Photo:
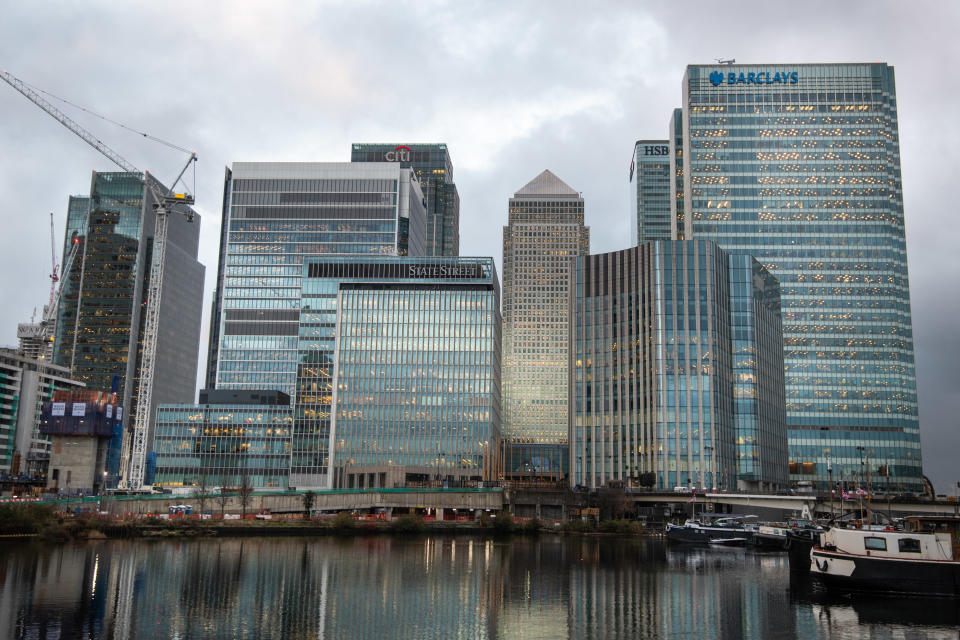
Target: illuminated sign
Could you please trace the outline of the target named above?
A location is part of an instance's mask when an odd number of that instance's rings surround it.
[[[408,272],[407,277],[414,278],[478,278],[482,277],[479,264],[459,265],[447,265],[443,264],[435,265],[431,265],[414,264],[408,266]]]
[[[722,84],[733,85],[743,84],[752,85],[787,84],[797,84],[799,80],[798,71],[766,72],[753,72],[743,73],[714,71],[710,73],[709,78],[714,87]]]
[[[389,162],[406,162],[411,160],[412,152],[410,148],[406,146],[398,146],[392,151],[386,152],[384,155],[384,159]]]
[[[659,156],[668,155],[669,151],[669,147],[665,145],[644,145],[644,156]]]

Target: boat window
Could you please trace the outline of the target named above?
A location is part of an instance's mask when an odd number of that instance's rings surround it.
[[[881,537],[864,537],[864,543],[865,549],[870,550],[878,550],[885,551],[887,548],[885,539]]]
[[[916,539],[905,538],[898,541],[899,545],[899,552],[921,553],[920,541]]]

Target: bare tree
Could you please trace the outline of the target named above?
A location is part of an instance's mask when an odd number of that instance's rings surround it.
[[[316,493],[312,491],[306,491],[302,496],[302,500],[306,517],[310,518],[313,506],[315,502]]]
[[[216,499],[219,504],[221,518],[223,518],[225,513],[225,508],[226,504],[231,496],[229,492],[226,487],[221,487],[218,495]]]
[[[198,479],[198,483],[192,493],[192,497],[197,501],[198,509],[200,515],[200,519],[202,519],[210,487],[209,486],[208,477],[206,471],[201,471],[200,475]]]
[[[245,520],[246,512],[251,500],[254,489],[251,480],[249,472],[245,466],[241,473],[240,483],[237,492],[241,504],[242,516]]]

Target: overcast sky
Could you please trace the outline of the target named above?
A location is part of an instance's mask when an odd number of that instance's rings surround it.
[[[366,2],[352,1],[319,3],[173,2],[0,2],[0,69],[111,118],[198,152],[197,207],[203,216],[200,260],[207,266],[202,351],[206,348],[209,302],[215,276],[224,166],[236,161],[349,161],[351,142],[446,142],[461,198],[461,255],[499,255],[509,196],[547,167],[584,195],[593,253],[629,246],[628,168],[634,139],[666,137],[671,109],[680,105],[684,65],[734,57],[740,63],[888,62],[896,68],[905,206],[925,470],[942,494],[959,479],[960,351],[960,230],[954,198],[960,156],[958,4],[938,2],[702,2]],[[56,214],[57,247],[61,246],[68,194],[89,194],[90,170],[113,171],[115,167],[8,86],[0,84],[0,344],[16,344],[16,326],[46,301],[49,290],[49,210]],[[138,167],[169,183],[186,157],[77,111],[68,113]]]

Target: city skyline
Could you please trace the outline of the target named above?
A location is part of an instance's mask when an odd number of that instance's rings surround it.
[[[373,58],[337,37],[337,31],[356,34],[364,12],[347,10],[256,19],[226,19],[221,29],[199,32],[226,17],[228,9],[200,8],[195,26],[181,34],[169,8],[59,11],[52,17],[31,7],[15,9],[1,29],[11,48],[4,67],[40,87],[148,132],[199,149],[198,210],[204,216],[200,261],[214,273],[223,165],[243,160],[349,161],[348,145],[356,140],[446,142],[456,163],[461,202],[461,255],[491,255],[499,261],[498,227],[507,221],[504,205],[519,183],[547,167],[584,192],[594,253],[629,247],[629,156],[635,139],[665,135],[669,111],[680,102],[679,82],[688,63],[708,63],[717,56],[736,55],[739,62],[821,62],[882,60],[896,67],[907,237],[910,263],[924,467],[942,493],[955,478],[949,462],[959,440],[952,423],[960,405],[951,377],[960,344],[949,327],[960,308],[955,296],[942,295],[960,268],[952,250],[960,232],[949,223],[948,175],[957,158],[958,124],[934,115],[949,109],[957,90],[943,82],[954,45],[945,29],[956,22],[957,9],[937,7],[942,19],[930,20],[892,4],[867,16],[856,9],[814,3],[812,9],[832,17],[812,28],[789,22],[787,9],[760,7],[753,17],[771,24],[791,24],[789,28],[758,32],[753,43],[739,41],[731,52],[731,29],[710,28],[701,42],[690,37],[707,25],[736,24],[723,8],[649,13],[610,4],[606,17],[588,16],[583,24],[567,26],[573,5],[561,5],[556,18],[538,16],[525,45],[511,44],[513,23],[529,25],[535,16],[516,7],[504,12],[414,8],[383,9],[382,23],[364,36],[397,47],[396,32],[408,34],[409,53],[402,50],[380,70],[370,70]],[[56,212],[58,241],[66,216],[67,195],[83,193],[91,170],[115,170],[11,89],[0,99],[6,114],[0,137],[11,150],[3,159],[8,239],[3,242],[6,277],[0,343],[14,344],[16,326],[43,304],[50,281],[46,211]],[[427,44],[413,44],[418,31],[443,26],[443,37],[429,41],[439,51],[425,73],[464,72],[466,83],[454,79],[412,104],[403,92],[400,71],[425,55]],[[99,120],[83,121],[108,143],[169,182],[180,157],[151,147]],[[128,57],[116,57],[119,49],[164,61],[163,76],[184,76],[179,91],[162,91],[154,78],[138,78]],[[303,81],[302,67],[281,68],[290,47],[317,64],[329,81]],[[576,54],[542,45],[571,36],[588,26],[588,44]],[[160,36],[144,44],[120,27],[136,20],[156,23]],[[89,43],[104,28],[114,28],[121,46],[109,50]],[[225,60],[239,56],[269,91],[241,86],[249,71]],[[922,29],[933,32],[919,52],[910,36],[882,37]],[[269,44],[248,52],[238,46],[256,32]],[[365,95],[374,86],[382,87],[388,105],[372,104]],[[207,277],[204,302],[204,346],[213,278]],[[99,66],[105,71],[101,79],[84,72]],[[811,33],[825,46],[808,47]],[[532,85],[519,85],[522,77],[535,77]],[[119,76],[125,91],[114,90]]]

